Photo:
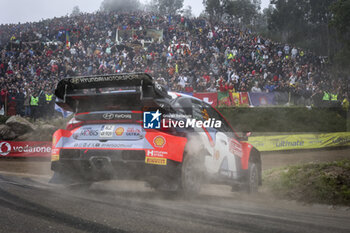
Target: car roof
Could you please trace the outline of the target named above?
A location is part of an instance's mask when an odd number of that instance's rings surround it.
[[[201,102],[202,102],[204,101],[191,95],[186,94],[182,93],[174,92],[168,92],[168,95],[173,99],[179,98],[180,97],[184,97],[197,100]]]

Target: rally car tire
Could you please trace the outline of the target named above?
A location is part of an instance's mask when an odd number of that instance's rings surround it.
[[[199,156],[190,155],[186,155],[184,159],[182,166],[181,175],[181,183],[182,191],[185,196],[193,196],[198,195],[201,189],[202,184],[204,175],[203,172],[203,168],[202,163],[199,157]]]
[[[257,164],[252,162],[252,163],[249,164],[247,178],[246,176],[246,181],[244,189],[247,193],[256,193],[258,192],[259,184],[259,171],[258,166]]]

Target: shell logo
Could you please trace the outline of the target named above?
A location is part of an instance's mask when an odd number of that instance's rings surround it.
[[[124,128],[122,127],[120,127],[116,129],[115,132],[117,136],[121,136],[124,132]]]
[[[165,145],[166,141],[164,137],[162,136],[159,136],[155,137],[153,141],[155,146],[158,147],[163,147]]]

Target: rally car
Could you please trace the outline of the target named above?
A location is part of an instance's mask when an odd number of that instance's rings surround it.
[[[168,92],[147,74],[142,73],[124,74],[65,78],[58,83],[55,93],[58,105],[64,109],[75,113],[65,129],[59,129],[54,133],[52,146],[51,169],[55,172],[51,182],[61,183],[84,182],[89,184],[93,182],[108,179],[133,179],[146,181],[149,186],[159,190],[179,190],[188,194],[195,194],[199,192],[203,183],[210,182],[231,185],[235,191],[237,188],[251,192],[256,192],[261,184],[261,159],[258,150],[238,136],[223,116],[209,104],[201,100],[185,94]]]

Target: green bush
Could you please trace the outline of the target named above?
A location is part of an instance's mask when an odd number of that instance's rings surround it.
[[[269,107],[267,108],[220,108],[218,109],[237,131],[268,132],[345,132],[350,125],[349,120],[347,123],[346,114],[340,109],[336,109],[316,108],[310,109],[299,107]]]
[[[275,169],[264,172],[263,177],[264,184],[267,189],[275,195],[282,198],[292,199],[305,202],[329,204],[350,205],[350,160],[344,160],[335,162],[316,164],[309,164],[298,166],[292,166],[277,170]]]

